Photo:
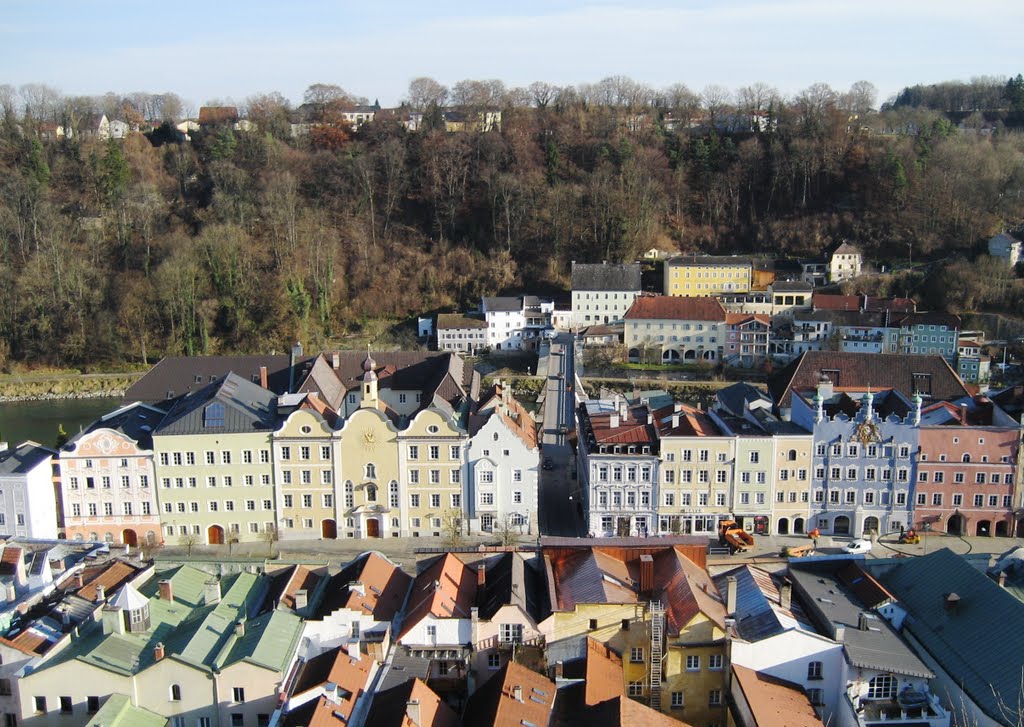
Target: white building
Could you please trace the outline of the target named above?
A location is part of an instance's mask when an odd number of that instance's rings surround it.
[[[622,320],[634,301],[641,294],[641,271],[638,263],[613,265],[607,263],[597,264],[579,264],[573,261],[571,274],[572,282],[572,326],[586,326],[592,324],[617,322]]]
[[[646,352],[651,349],[657,352],[659,363],[672,363],[721,360],[726,342],[726,312],[719,300],[711,297],[642,296],[636,299],[625,315],[624,340],[630,362],[644,360]]]
[[[844,241],[832,254],[829,261],[829,280],[834,283],[855,278],[861,274],[862,266],[862,254],[858,248]]]
[[[4,442],[0,454],[0,532],[21,537],[53,539],[58,538],[58,523],[56,498],[53,480],[53,458],[57,452],[31,441],[27,441],[15,448],[9,448]]]
[[[536,350],[542,338],[543,331],[551,326],[551,315],[554,310],[553,302],[543,300],[535,296],[504,297],[486,297],[482,299],[481,309],[486,323],[486,345],[495,351],[508,350]]]
[[[1004,259],[1009,267],[1015,266],[1021,259],[1022,242],[1013,235],[1004,232],[991,238],[988,242],[988,252],[991,257]]]
[[[480,408],[470,421],[471,438],[468,452],[471,475],[467,484],[466,511],[472,531],[492,532],[496,526],[512,525],[524,534],[533,533],[538,510],[538,474],[539,452],[536,423],[530,415],[511,395],[508,387],[498,382],[491,391],[483,394]]]

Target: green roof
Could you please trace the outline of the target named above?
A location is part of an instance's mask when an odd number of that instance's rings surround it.
[[[149,598],[151,624],[145,633],[105,634],[98,627],[84,638],[74,641],[70,647],[44,667],[75,659],[127,676],[138,673],[152,664],[154,648],[159,642],[164,645],[166,658],[174,658],[201,669],[214,670],[244,659],[272,670],[284,670],[295,648],[302,626],[302,619],[288,612],[270,613],[249,620],[262,601],[265,590],[262,576],[246,572],[221,578],[222,597],[217,604],[204,604],[204,587],[216,576],[185,564],[170,574],[160,574],[139,591]],[[160,580],[170,580],[174,598],[172,603],[159,598]],[[236,623],[247,620],[243,636],[236,635]]]
[[[121,694],[112,694],[98,711],[84,727],[165,727],[168,720],[164,717],[144,709],[132,705],[128,697]]]

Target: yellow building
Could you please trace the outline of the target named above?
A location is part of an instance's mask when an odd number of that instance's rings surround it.
[[[407,519],[403,526],[412,537],[442,535],[455,524],[450,521],[463,519],[463,483],[465,479],[468,435],[458,420],[455,412],[432,406],[419,412],[398,436],[400,459],[408,506]]]
[[[709,296],[724,293],[742,293],[751,291],[753,282],[753,265],[749,259],[731,256],[706,256],[691,255],[672,258],[664,263],[664,295],[690,297]]]
[[[808,529],[806,525],[809,517],[812,452],[812,435],[808,432],[803,433],[777,434],[773,437],[776,467],[775,478],[775,497],[772,509],[774,532],[779,535],[794,534],[804,534]]]
[[[719,520],[731,515],[730,497],[733,483],[736,438],[723,433],[705,412],[677,402],[674,407],[658,410],[656,415],[661,447],[661,476],[659,514],[659,532],[666,533],[715,535]]]
[[[277,490],[278,534],[281,539],[335,539],[338,535],[335,484],[335,466],[340,454],[340,433],[333,429],[334,414],[313,393],[281,396],[278,403],[280,425],[272,436]],[[285,406],[293,409],[289,413]]]

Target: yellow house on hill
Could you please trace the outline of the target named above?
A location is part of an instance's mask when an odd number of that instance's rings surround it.
[[[753,280],[753,265],[750,259],[732,256],[710,256],[689,255],[671,258],[664,263],[664,294],[671,296],[692,297],[709,296],[725,293],[744,293],[752,290]]]

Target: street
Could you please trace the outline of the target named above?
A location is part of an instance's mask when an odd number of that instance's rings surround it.
[[[546,535],[581,536],[585,534],[582,513],[582,502],[575,471],[576,463],[570,439],[575,426],[575,393],[572,389],[575,376],[574,361],[574,341],[571,333],[560,333],[550,343],[544,404],[541,461],[551,460],[551,469],[541,469],[539,480],[539,516],[541,532]]]

